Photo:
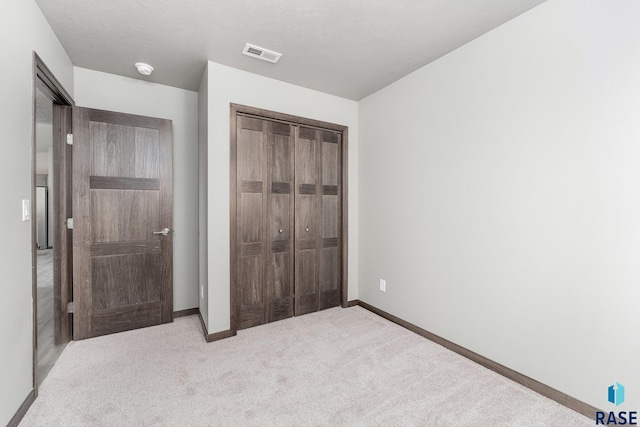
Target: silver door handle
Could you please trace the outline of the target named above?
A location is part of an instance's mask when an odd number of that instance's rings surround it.
[[[167,236],[169,234],[170,230],[169,228],[164,228],[163,230],[155,232],[153,232],[153,235],[160,235]]]
[[[306,228],[305,231],[308,232],[310,231],[309,228]]]

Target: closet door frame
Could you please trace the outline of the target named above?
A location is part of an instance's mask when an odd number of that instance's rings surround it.
[[[342,208],[341,215],[341,241],[340,245],[341,255],[341,285],[340,294],[341,307],[348,308],[348,127],[298,116],[232,103],[230,107],[230,331],[233,336],[238,331],[239,314],[240,308],[238,290],[238,273],[237,269],[238,255],[238,245],[237,236],[238,228],[237,215],[238,211],[237,194],[237,115],[244,115],[267,120],[286,123],[291,125],[309,127],[341,133],[341,172],[342,176],[341,187],[342,198],[341,203]]]

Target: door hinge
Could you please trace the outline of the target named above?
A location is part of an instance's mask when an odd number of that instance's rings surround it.
[[[74,303],[73,301],[68,303],[68,313],[74,313]]]
[[[67,145],[73,145],[73,134],[67,134],[67,142],[66,140]]]
[[[74,223],[73,222],[73,218],[67,218],[66,223],[66,225],[67,229],[72,230],[73,230]]]

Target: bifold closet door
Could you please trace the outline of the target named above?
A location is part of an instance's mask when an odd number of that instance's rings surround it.
[[[294,208],[292,193],[294,168],[293,129],[290,125],[238,115],[237,124],[237,230],[238,253],[237,272],[239,292],[239,329],[246,328],[293,316],[293,222]]]
[[[293,316],[294,306],[294,276],[293,253],[294,231],[294,201],[293,196],[294,174],[294,127],[287,124],[272,122],[268,122],[268,178],[267,197],[268,201],[267,222],[268,243],[267,248],[267,294],[268,298],[267,313],[267,322],[279,320]]]
[[[339,305],[340,301],[341,259],[340,249],[341,231],[341,190],[340,137],[338,133],[303,127],[299,127],[295,145],[295,211],[296,233],[295,264],[295,315],[300,315]]]
[[[322,158],[322,197],[322,245],[320,259],[321,271],[319,284],[320,288],[319,310],[340,305],[341,301],[342,277],[342,198],[342,142],[340,134],[332,132],[322,131],[320,135]]]

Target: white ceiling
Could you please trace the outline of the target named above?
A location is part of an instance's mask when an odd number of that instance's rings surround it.
[[[207,60],[357,101],[539,4],[545,0],[135,0],[35,0],[76,66],[150,81],[191,90],[197,90]],[[247,42],[282,53],[282,59],[275,65],[242,55],[241,51]],[[132,65],[137,61],[149,62],[156,68],[151,77],[141,77]]]

